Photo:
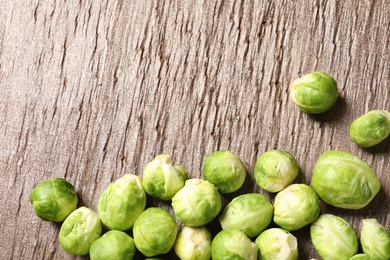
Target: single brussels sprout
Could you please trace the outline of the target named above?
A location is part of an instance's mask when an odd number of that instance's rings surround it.
[[[312,187],[321,199],[325,202],[336,207],[348,209],[359,209],[365,207],[374,197],[377,194],[381,187],[380,182],[374,171],[363,161],[359,158],[347,152],[332,150],[323,153],[319,158],[315,166],[312,177]]]
[[[148,257],[157,256],[155,255],[165,254],[169,252],[173,246],[175,242],[177,236],[178,230],[176,222],[173,216],[167,211],[161,208],[151,207],[142,212],[136,221],[133,228],[133,235],[135,244],[137,249],[143,254]]]
[[[250,193],[248,194],[244,194],[234,198],[226,207],[223,212],[219,219],[222,229],[235,229],[240,230],[246,234],[250,239],[258,235],[271,223],[273,215],[274,208],[268,199],[263,195],[256,193]]]
[[[30,201],[32,204],[36,215],[43,220],[48,221],[59,222],[64,221],[67,216],[76,209],[78,201],[78,197],[74,191],[74,187],[69,182],[62,178],[53,178],[41,182],[34,188],[30,194]]]
[[[171,200],[174,195],[183,187],[188,175],[187,171],[180,165],[173,162],[171,156],[163,154],[165,155],[158,155],[154,160],[147,164],[144,170],[142,178],[142,184],[147,194],[151,195],[150,196],[158,198],[162,200]]]
[[[295,159],[291,154],[285,151],[275,150],[269,150],[262,154],[257,160],[254,170],[254,177],[257,184],[263,189],[269,192],[278,192],[280,191],[292,183],[297,176],[299,172],[299,168]]]
[[[212,260],[233,259],[252,260],[256,260],[258,256],[258,249],[257,245],[250,240],[242,231],[236,230],[221,230],[215,237],[212,242],[211,250],[212,250]]]
[[[265,260],[272,260],[276,259],[281,260],[294,260],[298,259],[298,245],[297,238],[292,234],[288,231],[280,228],[271,228],[264,231],[256,238],[255,242],[258,247],[260,252],[258,259]]]
[[[333,107],[337,100],[338,94],[337,84],[334,78],[326,73],[316,71],[305,75],[304,76],[293,81],[291,85],[290,92],[290,97],[295,104],[299,107],[302,112],[309,114],[318,114],[327,111]]]
[[[310,237],[313,245],[320,257],[324,259],[332,260],[349,259],[357,253],[358,249],[358,239],[356,233],[348,222],[342,218],[331,214],[323,214],[310,226]]]
[[[390,135],[390,112],[383,110],[372,110],[359,117],[352,122],[350,126],[350,137],[352,141],[361,147],[367,148],[372,147],[380,143]]]
[[[279,226],[289,231],[294,231],[299,229],[314,222],[318,217],[320,213],[320,204],[319,199],[317,195],[312,188],[307,185],[303,184],[291,184],[283,190],[278,193],[275,197],[274,202],[274,216],[273,221]]]
[[[180,190],[176,194],[172,199],[172,206],[175,214],[182,223],[187,226],[203,226],[209,223],[217,216],[221,209],[222,205],[221,198],[216,187],[210,182],[199,179],[190,179],[185,182],[185,186]]]
[[[131,228],[138,217],[144,210],[146,206],[146,194],[143,188],[140,176],[132,174],[126,174],[109,185],[100,197],[98,204],[98,212],[102,222],[110,229],[125,231]]]
[[[136,250],[133,238],[126,233],[122,231],[114,230],[109,231],[93,242],[90,248],[90,260],[108,260],[112,259],[121,260],[129,260],[133,259]]]
[[[365,254],[357,254],[352,257],[348,259],[350,260],[371,260],[371,258],[370,258]]]
[[[177,256],[182,260],[209,260],[211,257],[211,234],[206,227],[194,227],[184,226],[182,230],[180,231],[178,235],[174,246],[174,250]]]
[[[91,209],[82,206],[74,211],[66,218],[61,227],[59,235],[59,240],[61,248],[65,251],[72,254],[77,255],[84,255],[88,254],[91,246],[93,242],[101,236],[102,230],[102,226],[98,214]]]
[[[375,219],[362,219],[362,226],[360,234],[360,240],[363,252],[370,258],[375,260],[390,259],[390,232],[382,225]]]
[[[230,193],[238,190],[243,184],[245,180],[246,176],[246,171],[244,166],[242,162],[237,155],[229,151],[225,150],[219,150],[208,155],[203,163],[202,172],[204,179],[214,184],[217,188],[219,192],[224,193]]]

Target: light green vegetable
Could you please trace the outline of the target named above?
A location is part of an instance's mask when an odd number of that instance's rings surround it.
[[[357,254],[352,257],[348,259],[350,260],[370,260],[372,259],[367,256],[368,255],[362,254]]]
[[[174,246],[174,250],[177,256],[182,260],[209,260],[211,257],[211,240],[212,242],[211,234],[206,227],[194,227],[184,226],[182,230],[180,231],[178,235]]]
[[[34,188],[30,194],[30,202],[32,203],[35,213],[39,217],[43,220],[48,221],[59,222],[64,221],[67,216],[76,209],[78,201],[78,197],[74,191],[74,187],[69,182],[62,178],[54,178],[47,180],[43,181]]]
[[[349,259],[357,253],[358,249],[358,239],[356,233],[348,222],[342,218],[331,214],[323,214],[310,226],[310,237],[313,245],[320,257],[325,260],[333,260]]]
[[[167,211],[161,208],[152,207],[147,209],[139,216],[134,225],[133,230],[133,235],[135,244],[137,249],[143,254],[148,257],[157,256],[155,255],[165,254],[169,252],[173,246],[175,242],[177,236],[178,230],[176,222],[172,215]]]
[[[263,189],[269,192],[277,192],[283,189],[292,183],[299,173],[299,169],[296,161],[294,157],[289,153],[284,151],[276,150],[269,150],[262,154],[257,160],[254,170],[254,177],[257,184]]]
[[[115,230],[111,230],[106,233],[102,236],[93,242],[90,248],[90,260],[108,260],[112,259],[121,260],[129,260],[133,259],[136,250],[133,238],[126,233],[122,231]]]
[[[252,238],[259,235],[272,221],[273,213],[274,208],[268,199],[263,195],[256,193],[252,193],[248,194],[244,194],[234,198],[225,208],[223,214],[219,217],[219,221],[221,225],[222,229],[235,229],[243,231],[248,237]]]
[[[98,215],[92,210],[83,206],[74,211],[66,218],[61,227],[59,235],[59,240],[61,248],[65,251],[72,254],[77,255],[85,255],[89,253],[89,250],[93,242],[101,236],[102,230],[102,226]]]
[[[264,231],[256,238],[255,242],[259,249],[259,260],[272,260],[276,259],[281,260],[294,260],[298,259],[298,243],[296,237],[288,231],[280,228],[271,228]]]
[[[146,206],[146,194],[143,188],[140,177],[133,174],[126,174],[109,185],[100,197],[98,205],[98,212],[102,222],[110,229],[125,231],[131,228],[138,217],[144,210]]]
[[[276,224],[284,229],[291,231],[297,230],[301,228],[314,222],[318,217],[320,213],[320,206],[319,199],[317,195],[312,188],[307,185],[303,184],[291,184],[283,190],[278,193],[275,197],[274,202],[274,217],[273,219]]]
[[[363,252],[372,259],[377,260],[390,259],[390,232],[382,225],[375,219],[371,218],[372,219],[362,219],[362,226],[360,234],[360,240]]]
[[[147,194],[154,197],[164,200],[171,200],[174,195],[183,187],[188,175],[187,171],[180,165],[173,162],[171,156],[163,154],[164,155],[158,155],[154,160],[147,164],[144,170],[142,178],[142,184]]]
[[[363,161],[359,158],[347,152],[332,150],[323,153],[319,158],[315,166],[312,177],[312,187],[322,200],[327,203],[336,207],[348,209],[360,209],[367,205],[374,197],[380,189],[380,182],[374,171]]]
[[[250,240],[244,233],[238,230],[221,230],[215,237],[212,242],[212,260],[234,259],[251,260],[256,260],[258,255],[258,249],[257,245]]]
[[[390,112],[383,110],[373,110],[364,114],[353,121],[350,126],[350,137],[354,143],[360,146],[365,148],[372,147],[380,143],[390,135]]]
[[[172,199],[172,206],[175,214],[182,223],[187,226],[203,226],[209,223],[217,216],[221,209],[222,205],[221,198],[216,187],[210,182],[199,179],[190,179],[185,182],[185,186],[180,190],[176,194]]]
[[[238,190],[243,184],[245,180],[246,176],[246,171],[243,164],[237,155],[229,151],[225,150],[221,150],[214,152],[207,156],[203,164],[202,171],[204,179],[214,184],[217,188],[219,192],[224,193],[230,193]]]

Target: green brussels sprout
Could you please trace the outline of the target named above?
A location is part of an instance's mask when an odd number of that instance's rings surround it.
[[[350,126],[350,137],[352,141],[361,147],[367,148],[372,147],[380,143],[390,135],[390,112],[383,110],[372,110],[359,117],[352,122]]]
[[[233,259],[252,260],[256,260],[258,255],[258,249],[257,245],[250,240],[242,231],[236,230],[221,230],[215,237],[212,242],[211,248],[212,252],[212,260]]]
[[[93,242],[90,248],[90,260],[107,260],[111,259],[122,260],[128,260],[133,259],[136,250],[133,238],[126,233],[122,231],[114,230],[109,231]]]
[[[110,229],[125,231],[131,228],[138,217],[144,210],[146,206],[146,194],[143,188],[140,176],[132,174],[125,174],[114,182],[111,183],[101,195],[98,204],[98,212],[102,222]]]
[[[321,258],[325,259],[332,260],[348,259],[356,254],[358,250],[358,239],[356,233],[348,222],[342,218],[331,214],[323,214],[310,226],[310,238],[314,247]]]
[[[161,208],[151,207],[142,212],[136,221],[133,228],[133,235],[136,248],[143,254],[148,257],[157,256],[155,255],[165,254],[169,252],[173,246],[175,242],[177,236],[178,230],[176,222],[173,216],[167,211]]]
[[[186,226],[204,226],[213,220],[219,213],[222,207],[222,201],[217,189],[212,183],[199,179],[190,179],[185,182],[185,186],[180,190],[176,194],[172,199],[172,204],[173,210],[178,219]]]
[[[375,260],[390,259],[390,232],[382,225],[375,219],[362,219],[362,226],[360,234],[360,240],[363,252],[370,258]]]
[[[293,81],[291,85],[290,92],[290,97],[295,104],[299,107],[302,112],[309,114],[318,114],[327,111],[333,107],[337,100],[338,94],[337,84],[334,78],[326,73],[316,71],[305,75],[304,76]]]
[[[188,175],[187,171],[180,165],[173,162],[170,155],[158,155],[154,160],[147,164],[144,170],[142,178],[142,184],[147,194],[151,196],[164,200],[171,200],[174,195],[183,187]]]
[[[224,193],[230,193],[238,190],[243,184],[245,180],[246,176],[246,171],[244,166],[242,162],[237,155],[229,151],[225,150],[220,150],[214,152],[207,156],[203,164],[202,172],[204,179],[215,185],[219,192]]]
[[[77,255],[84,255],[88,254],[91,246],[93,242],[101,236],[102,231],[102,227],[101,222],[97,213],[90,209],[83,206],[74,211],[66,218],[61,227],[59,235],[59,240],[61,248],[65,251],[72,254]]]
[[[275,150],[269,150],[262,154],[257,160],[254,170],[254,177],[257,184],[263,189],[269,192],[278,192],[280,191],[292,183],[297,176],[299,172],[299,168],[295,159],[291,154],[285,151]]]
[[[268,199],[263,195],[256,193],[251,193],[247,194],[244,194],[234,198],[226,207],[223,212],[219,219],[222,229],[235,229],[240,230],[246,234],[250,238],[257,236],[271,223],[273,215],[274,208]]]
[[[48,221],[59,222],[64,221],[67,216],[76,209],[78,201],[78,197],[74,191],[74,188],[69,182],[62,178],[53,178],[41,182],[34,188],[30,194],[30,201],[32,204],[36,215],[43,220]]]
[[[312,187],[321,199],[325,202],[336,207],[348,209],[360,209],[367,205],[374,197],[377,194],[381,187],[380,182],[374,171],[363,161],[359,158],[347,152],[332,150],[323,153],[318,160],[313,171],[312,180]]]
[[[351,260],[370,260],[372,259],[367,256],[368,255],[362,254],[357,254],[348,259]]]
[[[288,231],[280,228],[271,228],[264,231],[256,238],[255,242],[258,247],[260,252],[258,259],[265,260],[272,260],[276,259],[281,260],[294,260],[298,259],[298,245],[297,238],[292,234]]]
[[[275,197],[274,202],[274,216],[273,221],[279,226],[289,231],[294,231],[299,229],[314,222],[318,217],[320,213],[320,204],[319,199],[317,195],[312,188],[307,185],[303,184],[291,184],[283,190],[278,193]]]
[[[174,246],[174,250],[177,256],[182,260],[209,260],[211,257],[211,234],[206,227],[194,227],[184,226],[182,230],[180,231],[178,235]]]

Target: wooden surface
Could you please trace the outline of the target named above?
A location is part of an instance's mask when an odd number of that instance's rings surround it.
[[[358,148],[349,138],[348,131],[351,121],[371,109],[390,109],[389,80],[389,48],[390,6],[388,0],[354,1],[268,1],[264,0],[142,1],[75,1],[28,1],[0,0],[0,245],[1,259],[76,259],[60,248],[57,238],[60,225],[42,221],[34,214],[28,195],[38,182],[53,177],[64,177],[74,185],[82,204],[96,210],[99,196],[109,183],[127,173],[141,175],[144,167],[156,154],[167,153],[187,169],[191,178],[201,177],[201,165],[207,154],[219,149],[229,149],[238,155],[244,163],[248,173],[244,186],[236,193],[222,196],[225,204],[236,195],[255,191],[266,195],[272,200],[273,196],[257,187],[253,178],[254,163],[261,153],[274,148],[288,151],[297,159],[301,172],[296,181],[309,184],[313,167],[320,154],[328,149],[338,149],[350,152],[365,160],[376,172],[381,181],[382,189],[372,202],[362,210],[343,210],[324,205],[322,211],[345,217],[358,232],[363,218],[373,217],[390,229],[390,139],[371,149]],[[314,70],[326,71],[338,81],[339,98],[332,111],[316,116],[302,114],[289,98],[289,84],[296,78]],[[294,233],[299,239],[300,259],[319,258],[309,240],[308,227]],[[170,204],[149,199],[148,205],[159,205],[170,210]],[[214,234],[218,231],[217,223],[208,226]],[[171,254],[163,258],[175,258]]]

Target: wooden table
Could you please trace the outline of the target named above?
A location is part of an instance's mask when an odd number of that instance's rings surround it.
[[[142,175],[143,167],[158,154],[167,153],[188,170],[190,178],[201,178],[202,162],[209,153],[221,149],[229,149],[241,158],[247,170],[245,186],[233,194],[223,196],[224,204],[239,194],[254,192],[265,194],[272,200],[274,196],[259,188],[252,177],[257,156],[270,149],[288,150],[297,160],[301,171],[296,181],[310,185],[312,170],[320,154],[327,150],[336,149],[351,152],[364,160],[376,171],[383,188],[370,204],[362,210],[345,210],[323,205],[322,211],[344,217],[358,233],[363,218],[373,217],[390,229],[390,139],[371,149],[361,149],[349,139],[349,125],[355,118],[372,109],[390,109],[389,66],[390,6],[388,0],[305,1],[227,0],[205,1],[75,1],[26,1],[0,0],[0,234],[1,259],[76,259],[59,248],[58,237],[60,225],[42,221],[34,213],[28,196],[36,183],[52,177],[64,177],[74,185],[82,204],[96,210],[99,196],[109,183],[127,173]],[[339,98],[334,108],[323,114],[312,116],[301,113],[289,97],[289,85],[296,78],[314,70],[325,71],[338,81]],[[319,258],[309,240],[309,228],[292,233],[299,239],[300,259]],[[148,206],[161,206],[171,211],[170,204],[149,198]],[[214,235],[219,230],[215,223],[209,226]],[[167,258],[175,259],[172,252]]]

